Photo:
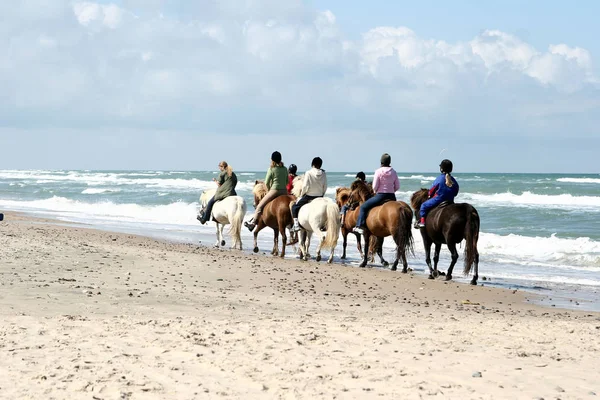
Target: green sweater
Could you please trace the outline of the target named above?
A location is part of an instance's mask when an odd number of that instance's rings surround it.
[[[288,182],[288,171],[286,167],[278,166],[276,167],[271,167],[267,172],[265,180],[265,184],[269,190],[287,190],[286,186]]]
[[[219,176],[218,181],[217,181],[220,185],[217,190],[214,197],[216,201],[222,200],[229,196],[235,196],[236,194],[235,188],[237,184],[237,178],[236,174],[232,172],[230,177],[225,170]]]

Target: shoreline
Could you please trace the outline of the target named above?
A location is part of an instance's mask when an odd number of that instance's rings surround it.
[[[587,312],[600,312],[600,300],[598,288],[572,284],[563,284],[561,289],[547,287],[547,282],[538,282],[534,280],[507,279],[501,278],[487,278],[485,272],[481,272],[478,285],[506,290],[516,290],[527,293],[529,302],[549,308],[564,309]],[[6,215],[38,222],[52,224],[54,223],[72,227],[83,227],[104,232],[133,235],[174,244],[198,244],[212,249],[211,243],[214,238],[214,233],[194,230],[180,231],[162,231],[154,229],[149,229],[122,227],[112,224],[106,226],[85,222],[63,220],[49,216],[35,214],[22,211],[8,211]],[[265,230],[259,239],[260,255],[271,257],[268,250],[272,245],[272,236],[269,230]],[[427,266],[421,258],[410,257],[409,267],[416,276],[427,275]],[[336,255],[334,264],[350,267],[357,267],[361,259],[340,260]],[[454,277],[452,282],[467,286],[470,279],[459,274]],[[248,243],[252,238],[245,238],[245,247],[241,252],[246,255],[254,255]],[[376,262],[376,266],[369,263],[366,269],[371,270],[390,271]],[[444,263],[449,262],[449,254],[443,250],[440,260],[443,269]],[[287,260],[299,260],[291,257],[293,249],[289,246]],[[351,253],[355,243],[349,240],[348,245]],[[229,243],[230,237],[226,232],[226,239]],[[459,263],[463,256],[461,253]],[[571,290],[564,289],[569,286]]]
[[[395,273],[385,270],[294,260],[157,240],[140,236],[72,226],[9,212],[0,226],[0,312],[4,322],[0,327],[0,397],[5,398],[193,398],[395,398],[409,399],[433,396],[441,398],[591,398],[600,391],[597,367],[599,351],[600,313],[543,307],[533,303],[534,296],[520,291],[427,280],[425,276]]]

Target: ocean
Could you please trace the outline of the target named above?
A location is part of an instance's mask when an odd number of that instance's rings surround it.
[[[479,284],[536,292],[544,295],[544,305],[600,311],[600,174],[549,174],[455,173],[461,189],[455,202],[468,202],[478,209],[481,220],[481,229],[478,247],[480,255]],[[10,210],[75,223],[83,223],[95,228],[138,234],[180,242],[213,245],[216,241],[214,223],[202,226],[196,219],[199,196],[202,190],[216,187],[212,180],[218,172],[169,171],[0,170],[0,212]],[[421,188],[429,188],[438,173],[399,172],[401,186],[396,198],[408,202],[413,192]],[[252,187],[256,179],[264,179],[265,172],[236,171],[239,181],[236,192],[247,200],[249,214],[253,212]],[[419,231],[413,230],[415,241],[415,257],[409,256],[409,266],[416,275],[428,273]],[[328,172],[328,196],[333,198],[337,187],[350,185],[356,172]],[[352,267],[360,264],[355,239],[349,235],[347,266]],[[261,252],[270,252],[273,234],[267,228],[258,236]],[[460,256],[454,275],[455,280],[466,283],[469,279],[461,275],[464,245],[459,250]],[[252,248],[252,234],[244,227],[242,235],[244,251],[250,252]],[[394,244],[388,237],[384,245],[384,256],[388,261],[393,260]],[[451,256],[444,245],[440,258],[440,270],[446,271]],[[341,236],[334,261],[340,263]],[[286,257],[296,257],[290,250]],[[231,242],[226,234],[227,246]]]

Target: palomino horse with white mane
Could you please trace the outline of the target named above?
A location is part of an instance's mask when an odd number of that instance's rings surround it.
[[[280,255],[281,258],[285,257],[285,250],[287,243],[287,239],[286,228],[291,228],[293,221],[290,208],[291,203],[295,202],[295,197],[291,195],[282,195],[272,200],[265,206],[254,230],[254,246],[253,250],[256,254],[259,250],[257,243],[258,234],[263,228],[268,227],[272,228],[274,232],[274,243],[271,255]],[[254,207],[256,207],[266,194],[268,190],[265,183],[260,180],[256,180],[253,190],[254,200]],[[281,234],[282,240],[282,250],[279,254],[279,234]]]
[[[319,240],[316,251],[316,261],[321,261],[321,248],[330,250],[330,256],[327,262],[330,263],[333,261],[334,252],[338,240],[341,221],[339,215],[340,209],[332,199],[323,197],[324,198],[316,198],[307,204],[301,207],[298,216],[298,221],[301,228],[300,235],[300,255],[306,262],[310,257],[309,250],[311,238],[313,233],[319,235]],[[303,177],[299,176],[294,179],[292,193],[297,198],[299,198],[303,185]]]
[[[235,248],[242,249],[241,232],[241,227],[247,208],[244,198],[240,196],[229,196],[222,200],[216,202],[212,210],[212,219],[216,221],[217,235],[217,241],[215,246],[225,246],[225,241],[223,237],[223,229],[226,224],[231,224],[230,233],[232,240],[232,244],[231,248]],[[199,200],[202,212],[208,202],[216,194],[216,189],[212,189],[202,192]]]

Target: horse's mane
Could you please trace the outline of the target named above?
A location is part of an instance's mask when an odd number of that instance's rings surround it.
[[[253,194],[259,199],[261,199],[267,194],[268,190],[264,181],[260,180],[256,180],[253,189]]]
[[[298,175],[293,179],[292,184],[292,189],[291,194],[298,198],[299,198],[303,187],[303,181],[304,175]]]
[[[341,207],[348,202],[349,197],[351,192],[350,188],[344,187],[338,187],[336,190],[336,202],[339,207]]]
[[[418,211],[420,208],[421,204],[427,200],[429,191],[425,188],[421,188],[421,189],[417,191],[412,195],[410,200],[413,210]]]
[[[360,180],[355,180],[352,184],[350,189],[351,191],[350,197],[355,201],[363,202],[370,198],[375,194],[371,186],[364,182]]]
[[[209,189],[205,190],[201,193],[199,201],[201,206],[205,206],[208,201],[215,195],[216,191],[216,189]]]

